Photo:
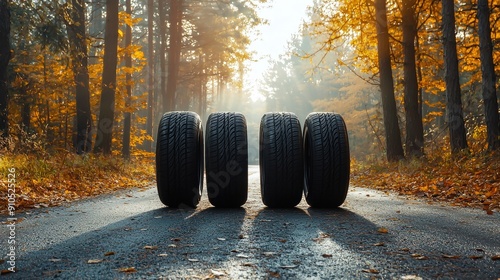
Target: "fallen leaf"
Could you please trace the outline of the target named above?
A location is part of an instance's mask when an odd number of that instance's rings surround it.
[[[4,259],[0,259],[0,264],[2,264],[6,261]]]
[[[166,257],[169,255],[165,253],[161,253],[163,254],[160,254],[157,256],[162,257]]]
[[[152,246],[147,245],[143,247],[145,248],[144,249],[150,250],[154,250],[158,249],[158,246]]]
[[[102,262],[104,260],[100,259],[91,259],[86,262],[89,264],[97,264]]]
[[[331,258],[334,256],[331,254],[322,254],[322,257],[325,258]]]
[[[246,239],[249,237],[247,235],[241,234],[237,237],[240,239]]]
[[[473,255],[468,258],[475,260],[484,258],[483,257],[483,256]]]
[[[188,261],[193,262],[199,262],[199,260],[197,259],[190,259],[192,258],[188,259]]]
[[[181,238],[172,238],[171,241],[177,242],[181,241]]]
[[[273,256],[277,253],[275,252],[265,252],[262,254],[268,257]]]
[[[404,280],[423,280],[423,278],[416,275],[404,275],[406,276],[402,276],[401,279]]]
[[[224,276],[227,274],[221,271],[215,270],[212,269],[211,272],[214,276],[221,277],[219,276]]]
[[[411,257],[417,260],[426,260],[429,259],[425,256],[418,254],[412,254]]]
[[[279,273],[279,272],[268,271],[269,275],[274,278],[279,278],[281,277]]]
[[[257,266],[253,263],[243,263],[242,266],[249,267],[255,267]]]
[[[406,252],[409,252],[411,250],[408,248],[403,248],[399,250]]]
[[[299,266],[297,265],[284,265],[280,266],[280,268],[285,269],[291,269],[296,268]]]
[[[239,254],[237,255],[236,256],[236,257],[241,258],[249,258],[249,256],[244,254]]]
[[[63,260],[61,259],[53,258],[48,260],[51,262],[59,262]]]
[[[448,259],[460,259],[460,256],[456,255],[442,255],[443,258]]]
[[[111,252],[107,252],[103,255],[105,256],[108,256],[115,255],[115,252],[109,251]]]
[[[5,275],[13,272],[13,271],[6,269],[0,271],[0,275]],[[15,269],[14,271],[16,271]]]
[[[388,229],[383,227],[379,228],[377,231],[378,233],[387,234],[388,233]]]
[[[175,244],[169,244],[168,247],[172,248],[176,248],[178,246]]]
[[[280,239],[279,242],[284,243],[288,242],[287,241],[286,239]]]
[[[378,270],[371,268],[369,269],[363,269],[362,272],[367,273],[375,274],[379,274],[380,272]]]
[[[124,268],[119,268],[118,271],[126,273],[134,273],[138,271],[134,268],[136,267],[122,267]]]
[[[158,219],[162,218],[162,216],[156,216],[153,218]]]
[[[500,255],[495,255],[490,258],[494,261],[496,261],[500,260]]]
[[[217,240],[222,241],[226,241],[226,238],[217,238]]]
[[[384,242],[381,242],[373,244],[373,246],[382,247],[380,246],[385,246],[385,243]]]

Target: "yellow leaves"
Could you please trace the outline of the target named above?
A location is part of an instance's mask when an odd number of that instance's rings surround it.
[[[387,234],[389,232],[387,228],[382,227],[378,229],[377,232],[383,234]]]
[[[123,267],[118,269],[119,272],[128,273],[134,273],[138,271],[134,268],[136,267]]]
[[[142,153],[130,162],[126,162],[120,158],[103,158],[90,155],[83,157],[65,152],[53,154],[46,158],[39,158],[34,155],[23,156],[4,154],[0,160],[0,172],[4,161],[8,162],[9,166],[16,166],[17,173],[22,177],[25,186],[18,189],[17,208],[51,207],[62,203],[111,192],[120,189],[132,187],[145,187],[155,181],[154,162],[153,155],[149,153]],[[7,200],[0,200],[0,211],[5,211]],[[0,182],[0,191],[3,187],[3,182]]]
[[[498,174],[500,167],[500,162],[496,160],[491,160],[488,155],[469,156],[460,160],[443,158],[432,154],[428,159],[410,161],[397,164],[366,164],[359,162],[355,162],[356,166],[352,167],[353,173],[351,179],[354,185],[380,189],[385,191],[391,190],[403,195],[422,197],[434,200],[447,201],[457,205],[481,208],[488,214],[492,215],[494,210],[500,210],[500,178]],[[418,176],[418,180],[414,179]]]

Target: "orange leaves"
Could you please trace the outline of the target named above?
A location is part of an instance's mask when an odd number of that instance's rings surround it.
[[[446,201],[456,205],[481,208],[488,214],[493,214],[493,210],[500,210],[500,163],[497,159],[498,155],[466,156],[460,159],[439,158],[434,154],[435,158],[408,161],[396,164],[378,163],[365,164],[357,163],[352,167],[353,173],[351,179],[354,185],[384,190],[391,190],[403,195],[407,195],[442,201]]]
[[[5,155],[0,159],[0,172],[7,166],[16,166],[19,183],[22,188],[17,188],[17,209],[36,208],[42,208],[59,205],[63,203],[101,194],[124,188],[148,186],[154,179],[154,159],[150,156],[144,155],[126,163],[120,158],[103,158],[90,155],[83,157],[72,154],[62,153],[45,158],[38,158],[34,155],[27,156]],[[6,181],[0,181],[0,194],[7,190]],[[5,211],[7,200],[0,200],[0,211]]]

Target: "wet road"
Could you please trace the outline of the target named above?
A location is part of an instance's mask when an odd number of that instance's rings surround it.
[[[16,272],[5,275],[5,279],[57,278],[62,279],[212,279],[372,279],[496,279],[500,278],[500,260],[495,260],[500,253],[500,212],[490,216],[479,210],[463,209],[411,200],[370,190],[351,187],[347,200],[340,210],[310,209],[304,201],[296,209],[268,209],[261,203],[258,167],[250,167],[249,201],[241,209],[218,209],[211,207],[205,194],[198,209],[170,209],[163,206],[157,197],[156,188],[120,192],[116,194],[70,204],[64,207],[37,210],[16,216],[23,219],[15,228]],[[0,249],[4,260],[0,268],[8,269],[8,238],[11,231],[4,223],[0,231]]]

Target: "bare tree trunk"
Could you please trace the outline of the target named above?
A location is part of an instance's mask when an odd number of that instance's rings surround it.
[[[490,16],[490,12],[488,4],[488,0],[478,0],[478,10],[477,15],[479,22],[479,28],[480,50],[482,74],[482,91],[487,129],[488,150],[493,150],[500,149],[500,134],[498,104],[496,89],[496,80],[495,67],[493,57],[493,46],[491,37]]]
[[[102,153],[106,155],[111,154],[112,135],[114,119],[115,103],[116,78],[117,56],[118,32],[118,8],[119,0],[106,0],[106,16],[105,39],[104,60],[102,80],[102,90],[100,102],[100,111],[96,138],[96,142],[94,150],[95,153]]]
[[[67,30],[70,43],[70,47],[76,92],[76,134],[75,149],[77,154],[90,152],[92,144],[91,134],[92,124],[91,108],[90,103],[89,81],[88,64],[87,41],[85,19],[85,11],[86,9],[84,0],[71,0],[71,9],[72,21],[67,23]]]
[[[154,103],[154,67],[155,69],[154,60],[154,36],[153,32],[154,12],[154,4],[153,0],[148,0],[148,56],[148,103],[146,131],[148,136],[153,137],[153,119],[154,113],[153,114]],[[152,150],[152,142],[148,140],[146,143],[146,151],[151,152]]]
[[[0,0],[0,137],[7,137],[9,133],[8,130],[8,65],[11,57],[10,38],[10,10],[8,0]]]
[[[124,118],[123,144],[122,149],[122,154],[125,159],[130,159],[131,124],[131,120],[132,114],[130,111],[132,91],[132,78],[130,72],[126,72],[126,93],[127,91],[126,100],[126,110]],[[125,40],[125,48],[130,48],[132,41],[132,27],[128,24],[126,25]],[[130,52],[127,52],[125,59],[125,66],[131,70],[132,64],[132,60]],[[126,12],[131,18],[132,14],[131,5],[131,0],[126,0]]]
[[[175,103],[178,78],[180,63],[180,59],[182,44],[182,28],[183,6],[183,0],[170,0],[170,4],[169,21],[170,25],[169,34],[170,34],[169,41],[168,62],[167,95],[164,105],[167,111],[172,111],[176,109],[176,105]]]
[[[463,150],[468,148],[466,140],[466,134],[463,115],[461,96],[461,91],[459,79],[459,69],[456,44],[454,0],[442,0],[443,35],[443,39],[445,62],[445,73],[447,104],[447,117],[450,137],[451,151],[455,154]]]
[[[385,131],[386,136],[387,158],[390,161],[397,161],[404,158],[404,152],[402,146],[400,128],[399,128],[396,105],[394,94],[394,85],[391,64],[389,38],[387,20],[386,0],[375,0],[376,22],[378,46],[378,56],[380,72],[380,85],[382,96],[382,100]]]
[[[163,113],[167,111],[167,107],[165,106],[167,98],[167,91],[166,87],[167,83],[166,78],[167,80],[167,70],[166,66],[167,62],[166,60],[167,46],[167,28],[166,15],[167,11],[165,5],[167,1],[158,1],[159,9],[159,21],[160,43],[160,49],[159,53],[160,59],[160,95],[157,97],[161,97],[162,102],[163,106],[159,106]]]
[[[404,104],[406,115],[406,155],[410,157],[414,156],[419,157],[423,155],[424,142],[423,135],[423,125],[421,116],[419,113],[419,88],[417,79],[416,62],[415,41],[417,37],[417,24],[415,10],[416,0],[408,0],[403,2],[402,16],[403,36],[404,60]]]

